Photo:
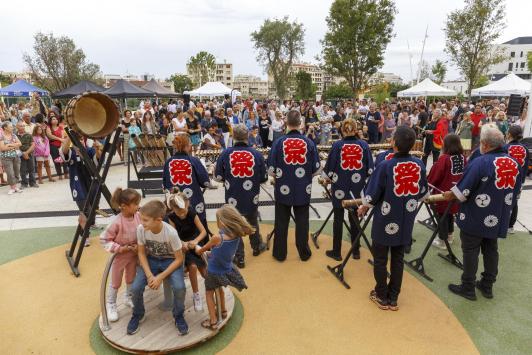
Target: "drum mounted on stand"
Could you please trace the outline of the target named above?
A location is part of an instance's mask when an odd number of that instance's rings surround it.
[[[94,140],[99,139],[103,139],[112,134],[116,129],[120,121],[119,109],[116,103],[107,95],[96,92],[87,92],[78,95],[70,100],[66,108],[66,119],[69,127],[81,135]]]

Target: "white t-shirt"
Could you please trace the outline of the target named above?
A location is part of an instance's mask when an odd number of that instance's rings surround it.
[[[171,104],[169,105],[168,106],[168,111],[175,113],[176,113],[176,106],[175,104]]]
[[[176,118],[173,118],[172,121],[173,122],[175,123],[175,127],[180,128],[187,128],[186,124],[186,120],[183,118],[182,122],[178,122],[180,121]],[[179,134],[188,133],[185,131],[179,131],[175,130],[175,134]]]
[[[358,109],[360,109],[358,110],[362,112],[361,113],[367,112],[365,113],[369,112],[369,107],[367,104],[366,106],[360,105]]]
[[[204,138],[204,142],[206,143],[208,138],[210,144],[215,145],[217,144],[214,138],[209,134],[206,134],[202,137]],[[213,149],[217,150],[215,148],[211,147],[206,144],[207,145],[207,149]]]
[[[415,125],[416,125],[418,121],[419,115],[419,114],[416,116],[413,115],[413,114],[408,117],[412,118],[414,126]]]
[[[281,131],[281,126],[285,123],[281,120],[277,121],[278,120],[273,120],[271,126],[272,130],[277,132],[280,131]]]
[[[152,233],[152,231],[145,231],[142,224],[137,227],[137,235],[138,245],[146,245],[146,253],[154,257],[167,258],[174,258],[174,251],[180,250],[182,247],[182,243],[178,235],[177,231],[168,224],[163,222],[163,227],[160,233],[156,234]]]
[[[350,117],[349,116],[353,110],[352,108],[346,108],[345,111],[346,117]]]

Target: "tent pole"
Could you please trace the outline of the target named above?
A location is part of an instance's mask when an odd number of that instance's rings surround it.
[[[532,137],[532,131],[531,133],[532,126],[531,128],[532,114],[532,109],[529,104],[527,113],[527,117],[526,119],[524,133],[524,137]],[[532,83],[531,85],[531,91],[529,95],[529,101],[530,103],[530,98],[532,98]]]

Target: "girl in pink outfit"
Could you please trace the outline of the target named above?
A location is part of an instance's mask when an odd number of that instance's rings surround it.
[[[34,151],[34,155],[38,165],[37,164],[38,180],[39,184],[43,184],[42,175],[42,168],[44,164],[50,183],[55,181],[52,177],[49,163],[50,151],[49,141],[45,134],[43,129],[41,126],[35,125],[34,129],[32,133],[35,146]]]
[[[124,190],[117,188],[113,194],[111,200],[111,204],[114,208],[118,208],[122,211],[115,217],[111,221],[104,232],[100,236],[100,244],[108,251],[112,253],[118,253],[114,259],[111,272],[111,282],[109,286],[107,304],[108,319],[112,322],[119,320],[116,304],[117,294],[122,282],[123,275],[125,270],[126,288],[124,295],[125,305],[133,307],[131,300],[131,287],[136,275],[138,258],[137,255],[137,228],[140,224],[140,216],[138,212],[141,196],[136,190],[128,188]]]

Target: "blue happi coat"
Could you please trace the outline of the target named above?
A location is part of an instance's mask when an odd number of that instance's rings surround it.
[[[60,147],[60,155],[64,162],[68,164],[70,180],[70,185],[72,196],[74,201],[85,200],[92,181],[92,177],[87,167],[85,167],[83,162],[72,147],[71,147],[67,156],[64,155]],[[89,147],[85,148],[85,149],[89,158],[93,160],[94,163],[97,167],[98,162],[96,156],[95,148]]]
[[[364,206],[374,208],[373,220],[371,237],[376,243],[387,246],[411,245],[412,233],[415,220],[418,202],[428,197],[429,193],[425,167],[421,160],[406,153],[396,153],[392,159],[382,161],[376,168],[369,180],[367,186],[361,194]]]
[[[472,152],[467,161],[469,163],[473,161],[475,159],[481,156],[482,155],[481,152],[480,147],[479,147]]]
[[[268,160],[269,169],[268,170],[269,175],[276,177],[275,190],[275,199],[278,203],[291,206],[300,206],[310,203],[312,186],[312,177],[322,172],[317,150],[314,143],[297,130],[293,130],[275,141],[269,153]]]
[[[517,160],[521,167],[521,176],[523,185],[528,174],[528,169],[530,161],[530,155],[528,147],[516,141],[512,141],[503,147],[504,151],[512,157]]]
[[[377,157],[374,164],[375,168],[376,168],[378,164],[382,162],[384,160],[388,160],[392,158],[394,154],[394,152],[393,148],[386,151],[380,153]]]
[[[234,147],[228,148],[221,153],[217,161],[214,180],[225,183],[225,202],[232,205],[244,216],[252,215],[257,212],[258,208],[260,188],[260,184],[268,180],[264,157],[260,152],[255,149],[248,147],[246,143],[236,143]]]
[[[210,179],[207,171],[199,159],[195,157],[190,156],[185,152],[179,152],[166,161],[163,172],[163,188],[169,191],[172,187],[176,186],[188,197],[190,204],[194,209],[202,221],[206,218],[204,198],[201,188],[209,186]]]
[[[511,212],[520,193],[522,182],[520,165],[515,159],[506,154],[502,148],[497,148],[478,157],[467,164],[461,179],[451,190],[456,196],[460,202],[457,224],[461,231],[479,237],[494,239],[506,237]]]
[[[332,182],[332,203],[334,208],[343,208],[342,204],[342,200],[352,198],[350,192],[355,196],[359,196],[366,183],[366,179],[373,171],[373,160],[370,148],[366,142],[353,136],[350,136],[334,143],[329,153],[327,161],[322,173],[323,179],[330,179]]]

